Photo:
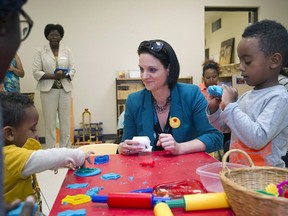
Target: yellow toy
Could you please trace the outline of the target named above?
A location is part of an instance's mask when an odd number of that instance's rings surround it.
[[[224,192],[221,192],[217,193],[211,193],[184,195],[182,199],[177,199],[167,200],[166,202],[170,208],[180,207],[184,207],[186,212],[187,211],[204,210],[215,209],[230,208],[226,194]]]
[[[154,215],[157,216],[173,216],[173,214],[171,210],[167,204],[163,202],[161,202],[157,203],[154,207]]]
[[[265,187],[265,191],[269,193],[274,195],[275,196],[279,196],[279,194],[278,189],[276,185],[272,183],[269,184],[269,185]]]
[[[68,195],[64,198],[61,200],[61,204],[67,204],[78,205],[84,203],[91,202],[91,197],[87,195],[83,194],[80,194],[76,195],[72,195],[74,196]]]

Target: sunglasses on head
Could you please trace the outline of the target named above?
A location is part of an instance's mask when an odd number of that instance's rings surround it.
[[[162,49],[165,53],[166,52],[165,48],[164,47],[163,49],[164,45],[162,42],[158,41],[144,41],[140,44],[140,48],[144,48],[143,47],[151,50],[156,52],[160,52]]]

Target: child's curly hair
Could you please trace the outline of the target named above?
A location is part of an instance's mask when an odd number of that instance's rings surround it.
[[[6,92],[8,93],[3,92],[5,93],[0,93],[0,109],[2,108],[3,127],[7,126],[11,126],[16,128],[22,124],[25,117],[25,112],[27,107],[28,108],[34,106],[34,102],[26,95],[20,93],[14,92]]]
[[[203,68],[202,73],[202,77],[204,77],[205,71],[208,69],[212,69],[216,70],[216,71],[219,76],[220,69],[220,65],[212,59],[207,59],[203,62],[202,66]]]

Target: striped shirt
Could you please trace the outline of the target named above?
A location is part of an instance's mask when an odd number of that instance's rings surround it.
[[[280,73],[278,78],[279,84],[283,85],[287,90],[288,92],[288,77],[285,76],[281,74]]]

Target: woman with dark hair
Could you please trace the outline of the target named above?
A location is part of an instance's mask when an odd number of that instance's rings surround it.
[[[202,65],[203,67],[202,71],[202,75],[203,83],[199,84],[199,87],[201,91],[207,100],[209,98],[208,91],[207,93],[207,88],[210,86],[217,85],[218,83],[220,68],[218,63],[211,59],[208,59],[207,61],[206,59]]]
[[[45,124],[45,138],[46,148],[52,148],[56,143],[56,124],[57,114],[58,114],[60,126],[60,147],[70,147],[70,115],[71,93],[73,87],[71,81],[76,73],[74,66],[71,50],[68,48],[61,45],[60,42],[64,35],[64,30],[62,26],[58,24],[47,24],[44,30],[44,36],[49,42],[49,44],[43,47],[37,48],[35,57],[32,69],[34,78],[38,81],[37,90],[40,90],[40,94]]]
[[[122,140],[118,148],[119,153],[127,155],[132,154],[139,153],[144,150],[138,141],[132,140],[134,136],[148,136],[151,142],[152,151],[162,150],[166,150],[175,155],[202,151],[211,152],[221,149],[223,136],[209,124],[205,112],[207,104],[206,100],[196,85],[186,84],[177,82],[180,71],[179,63],[176,55],[172,47],[166,42],[162,40],[152,40],[148,41],[144,41],[138,46],[139,64],[142,82],[146,87],[142,90],[129,95],[126,103],[124,121],[124,128]]]

